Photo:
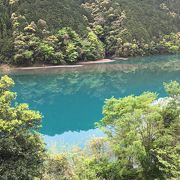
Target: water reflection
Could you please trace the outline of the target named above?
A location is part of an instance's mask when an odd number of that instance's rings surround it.
[[[91,130],[76,132],[77,131],[71,132],[73,131],[64,132],[63,134],[59,135],[52,136],[44,135],[43,137],[47,145],[48,150],[51,152],[56,154],[56,153],[65,151],[73,149],[71,148],[77,146],[83,148],[86,143],[88,143],[88,140],[95,137],[101,137],[105,135],[98,129],[89,129]]]
[[[145,91],[154,91],[158,92],[160,96],[165,96],[162,83],[172,80],[176,80],[180,81],[180,56],[172,56],[171,60],[169,55],[168,58],[163,61],[161,56],[159,63],[155,63],[152,56],[152,62],[148,59],[147,63],[139,63],[143,59],[135,60],[134,64],[131,63],[131,59],[125,62],[119,61],[112,64],[105,64],[91,65],[75,68],[67,68],[44,70],[24,71],[12,72],[11,76],[12,76],[16,83],[14,89],[18,94],[17,102],[25,102],[29,103],[31,108],[37,110],[41,111],[44,116],[43,123],[43,127],[41,131],[45,136],[46,140],[50,145],[52,141],[60,141],[64,138],[65,142],[70,143],[70,141],[77,142],[77,139],[86,138],[85,131],[87,131],[87,137],[93,133],[94,123],[102,118],[101,110],[105,99],[113,96],[118,97],[123,97],[132,94],[138,95]],[[50,137],[50,136],[54,136],[54,140]],[[95,135],[98,132],[94,131]]]
[[[163,63],[179,61],[180,59],[180,55],[178,54],[174,54],[176,55],[155,55],[151,56],[139,57],[132,57],[127,59],[129,60],[121,61],[121,64],[127,64],[127,62],[130,64],[148,64],[157,63],[155,64],[159,63],[158,64],[162,62]],[[119,62],[120,61],[117,61],[113,62],[113,64],[118,64]]]

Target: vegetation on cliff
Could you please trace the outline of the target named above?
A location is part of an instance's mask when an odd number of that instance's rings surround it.
[[[180,17],[179,10],[180,4],[178,0],[168,1],[149,1],[145,0],[141,1],[107,0],[93,0],[77,1],[73,0],[63,1],[44,1],[36,0],[32,1],[12,0],[0,0],[0,63],[7,63],[21,65],[30,65],[36,63],[43,63],[56,64],[73,63],[84,60],[94,60],[102,58],[105,56],[140,56],[153,54],[170,53],[178,53],[180,50]]]

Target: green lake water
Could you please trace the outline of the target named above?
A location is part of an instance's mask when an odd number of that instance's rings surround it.
[[[101,131],[95,128],[94,123],[98,121],[102,118],[102,109],[105,99],[113,97],[120,98],[133,94],[138,95],[145,91],[154,91],[158,93],[160,98],[166,96],[163,87],[163,82],[168,82],[172,80],[176,80],[180,82],[180,55],[174,55],[172,56],[158,56],[130,58],[129,60],[123,61],[116,61],[112,63],[104,64],[88,65],[81,67],[44,70],[36,70],[15,72],[11,74],[16,84],[13,90],[18,93],[17,102],[25,102],[29,104],[31,109],[38,110],[43,114],[42,128],[40,131],[43,135],[48,147],[58,147],[77,145],[83,146],[88,139],[94,136],[100,136],[104,135]]]

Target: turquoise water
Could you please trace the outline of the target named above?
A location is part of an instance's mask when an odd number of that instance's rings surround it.
[[[174,56],[156,56],[140,58],[131,58],[127,61],[118,61],[108,64],[88,65],[76,68],[70,68],[45,70],[23,71],[11,74],[16,84],[13,90],[18,93],[17,102],[25,102],[29,104],[31,109],[42,111],[43,117],[41,133],[43,134],[48,147],[61,147],[65,145],[71,146],[76,144],[83,146],[88,139],[94,136],[102,136],[102,132],[95,128],[94,123],[98,121],[103,117],[101,112],[105,99],[110,98],[113,96],[118,98],[133,94],[138,95],[145,91],[156,91],[161,98],[166,95],[163,88],[163,82],[168,82],[172,80],[180,81],[180,58],[179,54]]]

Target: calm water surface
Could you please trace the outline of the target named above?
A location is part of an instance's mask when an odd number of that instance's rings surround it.
[[[156,91],[161,98],[166,95],[163,89],[163,82],[168,82],[172,80],[180,81],[180,55],[175,55],[173,56],[155,56],[143,58],[131,58],[127,61],[118,61],[108,64],[90,65],[82,66],[84,67],[47,70],[40,70],[21,72],[15,73],[11,75],[15,81],[16,84],[13,90],[18,93],[17,101],[30,104],[30,108],[41,111],[44,117],[43,119],[41,132],[44,136],[47,145],[52,148],[57,147],[71,146],[77,144],[81,146],[85,144],[86,140],[94,136],[102,136],[102,132],[95,128],[94,123],[98,121],[102,118],[102,109],[105,99],[110,98],[113,96],[119,98],[133,94],[138,95],[145,91]]]

